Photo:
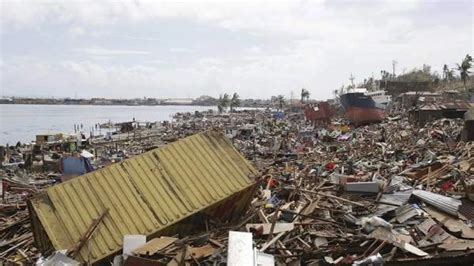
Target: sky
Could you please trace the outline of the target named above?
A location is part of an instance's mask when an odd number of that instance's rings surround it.
[[[0,96],[67,97],[89,98],[96,97],[121,98],[182,98],[209,95],[217,98],[219,94],[238,92],[241,98],[256,98],[267,99],[274,95],[298,98],[302,87],[310,91],[312,98],[321,100],[331,98],[333,90],[350,83],[348,78],[352,73],[356,83],[372,76],[379,79],[381,69],[392,71],[392,60],[397,61],[396,74],[427,64],[440,73],[444,64],[454,68],[466,55],[474,53],[474,5],[472,0],[420,1],[370,0],[358,1],[320,0],[224,1],[156,0],[112,1],[54,0],[20,1],[0,0],[1,21]]]

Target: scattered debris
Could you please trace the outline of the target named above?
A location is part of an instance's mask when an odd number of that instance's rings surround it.
[[[8,163],[2,164],[2,192],[0,236],[0,258],[8,263],[27,264],[63,260],[69,253],[70,264],[108,260],[122,249],[126,256],[116,256],[114,265],[268,265],[349,264],[358,265],[418,262],[425,264],[437,259],[467,261],[474,256],[473,204],[474,164],[472,142],[464,142],[461,136],[466,123],[461,119],[443,119],[423,122],[423,126],[410,122],[408,114],[401,112],[392,114],[379,123],[355,127],[343,120],[326,115],[308,121],[304,119],[305,106],[299,105],[288,111],[255,110],[227,115],[205,112],[177,114],[172,121],[139,127],[129,123],[120,132],[92,139],[77,150],[77,139],[60,142],[61,136],[42,138],[43,144],[30,147],[31,151],[9,148]],[[87,158],[95,170],[67,181],[60,172],[61,161],[68,157],[81,158]],[[141,241],[129,246],[123,236],[141,234]],[[305,110],[318,113],[322,109],[313,104]],[[43,148],[60,144],[66,146],[56,150]]]

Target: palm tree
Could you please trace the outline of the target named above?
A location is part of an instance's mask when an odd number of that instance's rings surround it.
[[[220,95],[218,100],[217,103],[218,112],[219,114],[223,112],[224,111],[224,107],[222,106],[222,102],[223,98],[222,95]]]
[[[457,69],[460,73],[460,76],[464,84],[465,90],[467,90],[467,88],[466,83],[469,78],[469,74],[471,73],[469,70],[472,66],[471,62],[474,60],[472,58],[468,53],[465,58],[463,60],[461,64],[457,64]]]
[[[283,95],[278,95],[277,97],[278,107],[279,105],[279,110],[282,110],[284,105],[285,105],[285,99]]]
[[[310,96],[310,95],[309,91],[304,88],[302,88],[301,93],[301,103],[304,103],[305,98],[307,100],[308,100]]]
[[[240,106],[240,102],[239,95],[236,93],[234,93],[232,99],[230,101],[230,111],[233,112],[235,107],[239,107]]]
[[[222,102],[223,107],[227,108],[228,106],[229,108],[230,102],[230,98],[229,94],[225,93],[223,97]]]
[[[218,105],[218,109],[219,113],[221,113],[223,112],[229,107],[230,103],[230,99],[228,94],[226,92],[223,97],[222,95],[219,96]]]
[[[447,74],[447,81],[449,82],[454,80],[454,70],[450,69],[451,70],[448,70],[446,74]]]
[[[443,69],[443,79],[446,83],[448,80],[448,75],[449,69],[447,65],[448,64],[444,64]]]

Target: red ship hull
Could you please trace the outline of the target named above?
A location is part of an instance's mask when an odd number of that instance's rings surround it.
[[[368,108],[352,106],[348,107],[345,113],[346,118],[352,123],[357,124],[363,124],[382,121],[385,118],[386,114],[384,110],[383,109],[375,108]]]

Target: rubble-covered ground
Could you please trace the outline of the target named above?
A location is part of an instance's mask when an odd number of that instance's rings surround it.
[[[227,256],[233,246],[229,241],[229,231],[251,232],[254,247],[262,254],[272,255],[276,263],[281,265],[332,264],[350,264],[359,265],[371,263],[397,264],[404,263],[472,263],[474,243],[472,223],[474,216],[474,157],[474,143],[460,141],[459,137],[464,121],[444,119],[429,123],[421,128],[412,126],[404,115],[392,116],[381,123],[357,127],[347,126],[343,120],[336,120],[328,125],[313,127],[297,115],[286,119],[275,119],[271,111],[255,110],[225,115],[198,114],[181,114],[171,123],[164,123],[154,128],[143,129],[109,139],[93,139],[86,148],[98,155],[91,162],[97,168],[204,130],[219,130],[225,132],[235,145],[260,171],[259,189],[246,215],[238,220],[226,222],[206,220],[207,230],[192,236],[173,236],[155,239],[134,253],[135,257],[152,259],[168,265],[198,264],[211,265],[223,265],[230,262]],[[60,173],[54,170],[40,171],[10,163],[1,169],[3,198],[0,210],[0,260],[11,263],[33,264],[41,256],[35,248],[27,211],[26,200],[38,191],[59,181]],[[45,150],[45,154],[54,157],[55,151]]]

